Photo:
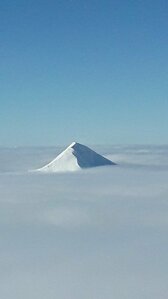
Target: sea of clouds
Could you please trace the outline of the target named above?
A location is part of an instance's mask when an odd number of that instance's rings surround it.
[[[168,299],[168,286],[167,282],[168,272],[167,264],[168,256],[168,146],[147,146],[96,146],[92,148],[119,164],[115,166],[101,167],[75,173],[39,174],[30,171],[44,165],[54,158],[63,148],[0,148],[0,299],[7,299],[128,299]]]

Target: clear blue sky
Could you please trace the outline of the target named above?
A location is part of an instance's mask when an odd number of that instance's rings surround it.
[[[168,143],[168,1],[159,0],[101,0],[14,0],[6,0],[0,2],[0,79],[1,83],[0,94],[0,146],[37,145],[48,145],[67,144],[74,140],[88,144],[157,143]]]

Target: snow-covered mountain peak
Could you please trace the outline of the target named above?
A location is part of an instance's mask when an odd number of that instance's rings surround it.
[[[67,148],[72,148],[77,144],[79,144],[77,142],[73,142],[66,148],[69,149]]]
[[[49,172],[61,172],[74,171],[79,170],[84,168],[88,168],[100,166],[111,165],[115,165],[115,163],[100,155],[86,146],[76,142],[73,142],[51,162],[38,170],[40,171]]]

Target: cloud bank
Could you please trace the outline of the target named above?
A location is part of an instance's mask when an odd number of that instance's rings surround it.
[[[0,232],[1,238],[0,247],[1,251],[0,260],[0,279],[1,283],[0,294],[1,299],[16,299],[55,298],[64,299],[71,298],[114,299],[146,298],[150,299],[167,298],[168,294],[167,280],[168,272],[166,262],[168,258],[168,243],[167,239],[168,223],[168,184],[168,164],[167,147],[124,147],[103,148],[101,153],[114,158],[114,162],[121,162],[117,167],[87,170],[76,174],[63,174],[43,175],[27,172],[55,156],[55,149],[0,149]]]

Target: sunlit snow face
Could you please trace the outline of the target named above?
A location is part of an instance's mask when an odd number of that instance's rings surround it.
[[[146,298],[150,299],[167,298],[168,291],[167,282],[168,271],[166,262],[168,258],[168,245],[167,238],[168,222],[167,218],[168,208],[167,200],[168,194],[168,164],[166,148],[122,148],[114,147],[110,149],[103,148],[101,152],[120,164],[116,167],[87,170],[83,172],[66,174],[41,174],[27,172],[27,170],[34,169],[37,165],[45,163],[55,157],[55,149],[48,149],[0,150],[0,233],[1,237],[0,298],[4,299],[53,298],[109,299]]]

